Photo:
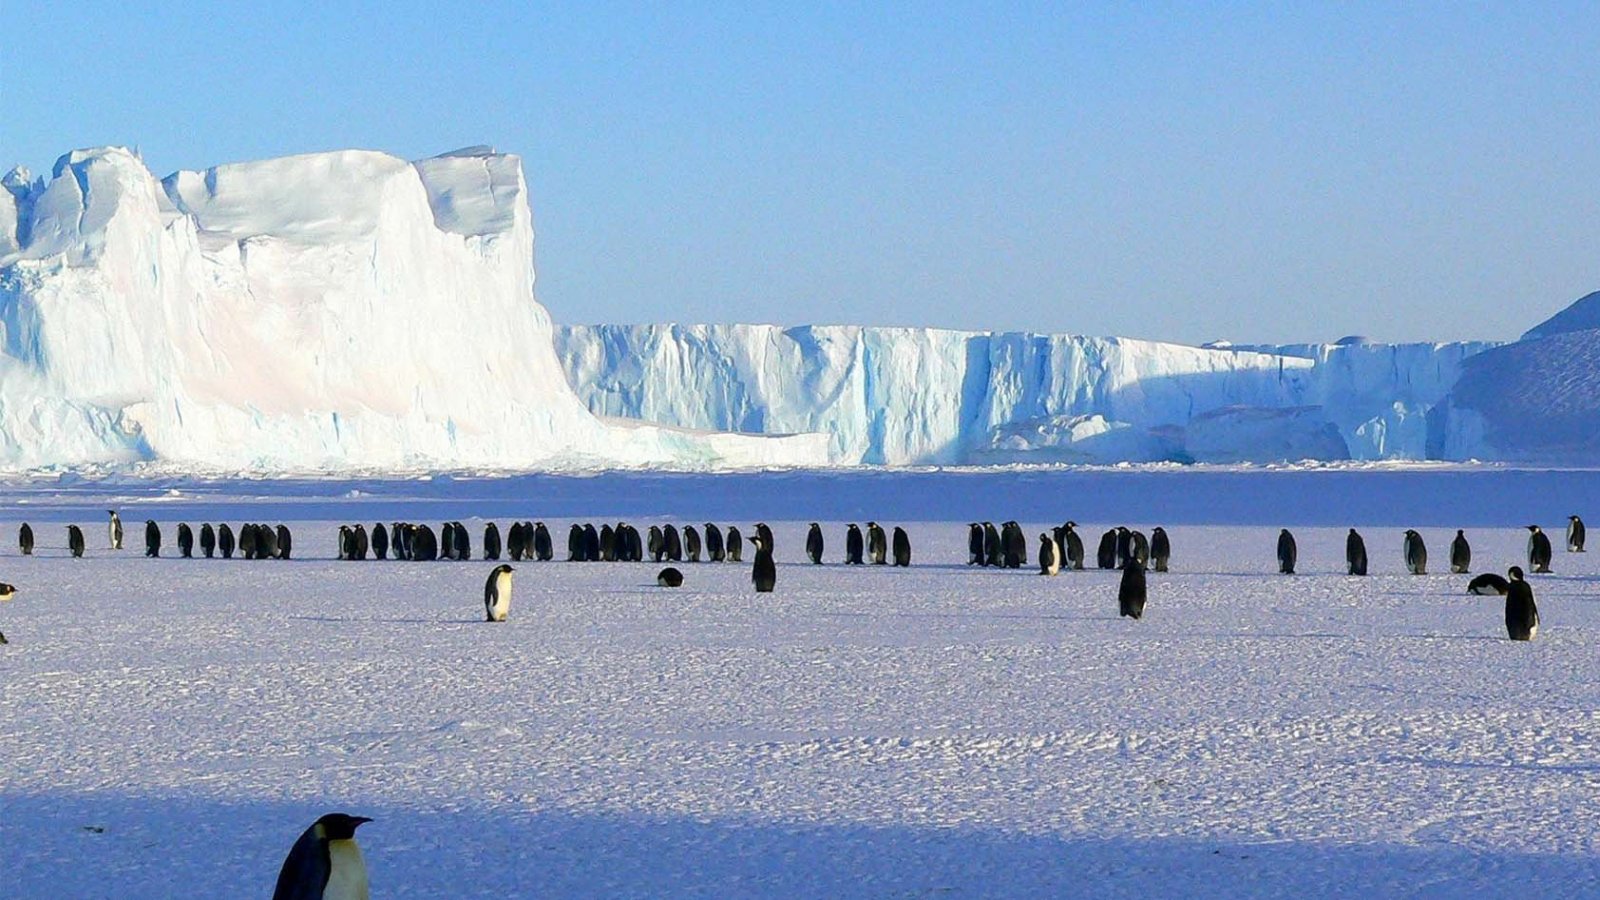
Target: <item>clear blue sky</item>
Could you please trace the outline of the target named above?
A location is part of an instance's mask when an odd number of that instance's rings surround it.
[[[0,57],[0,161],[44,169],[74,146],[137,144],[155,172],[349,146],[419,157],[479,142],[524,156],[537,228],[537,292],[558,320],[838,322],[1118,334],[1176,340],[1323,340],[1357,332],[1388,340],[1514,336],[1600,282],[1600,5],[1419,3],[1014,5],[976,4],[686,4],[667,9],[597,3],[548,6],[488,1],[445,12],[433,3],[346,4],[190,3],[75,5],[9,0]]]

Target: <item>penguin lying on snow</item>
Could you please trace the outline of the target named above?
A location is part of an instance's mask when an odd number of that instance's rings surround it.
[[[1507,592],[1509,584],[1505,578],[1495,573],[1486,573],[1475,577],[1469,582],[1467,593],[1475,595],[1487,596],[1491,595],[1504,596]]]
[[[663,568],[658,574],[657,579],[657,584],[662,587],[675,588],[680,587],[683,583],[684,577],[682,573],[679,569],[672,567]]]
[[[360,849],[355,840],[355,829],[372,819],[333,812],[321,817],[304,832],[292,847],[282,866],[272,900],[368,900],[370,895],[366,867]]]

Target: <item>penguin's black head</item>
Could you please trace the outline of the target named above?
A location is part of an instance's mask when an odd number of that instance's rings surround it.
[[[1073,521],[1066,522],[1064,527],[1069,529],[1077,527],[1077,522]]]
[[[513,567],[507,564],[501,564],[494,569],[495,573],[510,573],[515,571]]]
[[[370,818],[350,815],[342,813],[330,813],[319,818],[315,824],[322,830],[322,837],[326,840],[353,840],[357,828],[362,824],[372,821]]]
[[[1520,567],[1512,566],[1508,571],[1508,575],[1511,580],[1519,581],[1524,580],[1524,572]]]

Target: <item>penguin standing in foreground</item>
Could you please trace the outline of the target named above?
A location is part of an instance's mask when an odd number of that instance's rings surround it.
[[[1041,575],[1054,576],[1060,572],[1060,562],[1058,546],[1053,536],[1049,532],[1040,533],[1040,541],[1039,562]]]
[[[1530,533],[1528,544],[1528,558],[1529,566],[1533,573],[1542,574],[1549,574],[1553,552],[1548,536],[1536,525],[1526,526]]]
[[[1539,623],[1539,617],[1531,585],[1524,580],[1522,569],[1512,566],[1508,571],[1509,579],[1505,608],[1505,620],[1509,639],[1519,641],[1531,641],[1536,635]]]
[[[846,555],[845,564],[850,565],[864,565],[864,540],[861,532],[856,523],[850,523],[847,528],[846,545]]]
[[[511,598],[513,567],[502,563],[493,569],[487,579],[484,591],[484,599],[487,621],[496,622],[503,622],[507,620]]]
[[[34,535],[30,525],[24,522],[20,527],[19,532],[19,548],[22,555],[28,556],[32,555],[34,547]]]
[[[807,558],[814,564],[822,565],[825,545],[823,533],[819,523],[811,522],[809,528],[806,543],[806,550]]]
[[[1281,529],[1277,544],[1277,556],[1280,574],[1294,574],[1297,556],[1297,545],[1291,532],[1287,529]]]
[[[192,558],[194,539],[193,531],[187,523],[180,523],[177,530],[177,543],[180,553],[183,558]]]
[[[1356,576],[1364,576],[1368,574],[1368,560],[1367,551],[1362,536],[1352,527],[1348,532],[1346,544],[1346,553],[1348,574]]]
[[[159,528],[153,520],[147,520],[145,530],[145,556],[154,558],[160,555],[161,536]]]
[[[1475,595],[1486,596],[1494,595],[1499,596],[1505,596],[1509,588],[1509,582],[1503,577],[1495,573],[1486,573],[1474,577],[1468,584],[1467,593]]]
[[[1403,553],[1406,566],[1409,573],[1415,575],[1426,575],[1427,553],[1425,544],[1420,533],[1412,529],[1408,529],[1404,535]]]
[[[893,566],[898,567],[909,567],[911,559],[911,547],[908,534],[902,527],[897,526],[893,529],[892,538],[892,544]]]
[[[1146,604],[1147,594],[1147,586],[1144,566],[1135,558],[1129,557],[1122,567],[1122,575],[1118,592],[1119,616],[1137,620],[1141,618]]]
[[[1157,572],[1167,572],[1171,553],[1170,540],[1163,527],[1157,526],[1152,531],[1149,542],[1149,555],[1153,570]]]
[[[756,592],[772,592],[775,586],[776,572],[772,551],[763,536],[758,535],[754,538],[755,554],[752,569],[752,579]]]
[[[214,557],[216,546],[216,533],[211,523],[203,523],[199,533],[199,543],[204,557],[209,559]]]
[[[272,900],[369,900],[370,894],[366,866],[355,837],[356,828],[372,819],[332,812],[321,817],[304,832],[292,847],[282,866]]]
[[[68,534],[68,545],[72,557],[77,558],[82,558],[84,551],[84,536],[81,530],[76,524],[67,526]]]
[[[109,517],[108,530],[108,536],[111,549],[116,550],[122,550],[124,531],[123,526],[118,513],[114,510],[108,510]]]
[[[1464,574],[1470,570],[1471,554],[1471,547],[1462,530],[1458,529],[1450,547],[1450,565],[1452,574]]]
[[[1586,530],[1582,519],[1577,515],[1570,515],[1566,540],[1567,552],[1583,553],[1584,549],[1586,534]]]

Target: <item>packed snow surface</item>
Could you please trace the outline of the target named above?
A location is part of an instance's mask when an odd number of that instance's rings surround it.
[[[1455,527],[1467,526],[1477,572],[1520,562],[1529,519],[1556,533],[1565,513],[1600,507],[1600,478],[1591,472],[1426,468],[1409,471],[1065,471],[796,473],[214,483],[63,479],[16,482],[2,495],[4,580],[20,587],[0,619],[0,862],[7,897],[265,896],[292,841],[317,815],[338,809],[375,818],[359,832],[376,896],[1584,896],[1600,878],[1600,554],[1557,554],[1554,574],[1533,579],[1543,623],[1532,644],[1505,640],[1500,599],[1464,595],[1466,576],[1401,574],[1401,526],[1418,525],[1438,559]],[[519,563],[508,623],[481,622],[486,562],[333,562],[338,522],[464,519],[478,550],[483,517],[546,519],[560,538],[569,521],[774,523],[779,565],[776,593],[753,594],[747,565],[686,564],[682,590],[655,588],[656,564]],[[1152,576],[1145,620],[1117,619],[1115,573],[1074,572],[1055,577],[966,566],[966,518],[1023,518],[1028,536],[1073,516],[1088,537],[1113,524],[1169,527],[1174,571]],[[149,516],[171,536],[176,522],[288,520],[296,537],[296,560],[142,559],[138,523]],[[911,569],[840,566],[844,519],[907,526],[915,549]],[[1295,525],[1301,575],[1276,576],[1272,549],[1279,524]],[[1345,527],[1364,530],[1374,575],[1343,575]],[[806,520],[825,518],[827,566],[802,563]],[[127,551],[106,549],[103,509],[117,506],[130,526]],[[64,522],[88,526],[88,558],[66,558]],[[27,519],[40,535],[35,557],[16,556],[16,527]]]

